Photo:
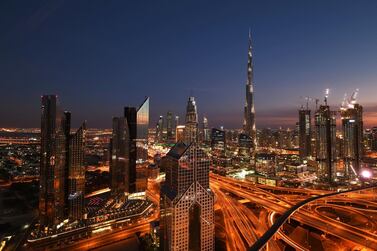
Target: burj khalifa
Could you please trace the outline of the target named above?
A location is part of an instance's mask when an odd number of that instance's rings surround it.
[[[252,51],[252,46],[251,33],[249,30],[249,38],[248,55],[247,72],[246,95],[246,100],[244,110],[244,118],[243,127],[244,133],[248,135],[251,139],[253,143],[253,147],[255,150],[256,144],[256,130],[255,119],[254,96],[254,85],[253,74]]]

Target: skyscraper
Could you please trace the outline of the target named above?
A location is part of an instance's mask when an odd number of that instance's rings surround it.
[[[208,126],[208,121],[207,117],[204,116],[203,119],[203,140],[206,144],[207,143],[210,141],[210,130]]]
[[[254,149],[256,146],[256,133],[255,116],[254,99],[253,94],[254,96],[254,78],[253,73],[252,50],[252,44],[251,33],[249,30],[249,38],[248,55],[247,72],[246,95],[246,100],[244,110],[244,119],[243,126],[244,132],[252,138]]]
[[[355,92],[350,101],[347,102],[347,104],[343,103],[341,110],[342,130],[343,136],[342,157],[344,161],[345,167],[345,175],[349,177],[355,177],[359,174],[360,164],[362,158],[363,150],[363,121],[362,116],[363,110],[362,106],[356,103],[356,96],[357,92]]]
[[[148,158],[148,139],[149,117],[149,97],[146,97],[142,104],[141,104],[137,110],[137,135],[136,139],[137,157],[137,163],[143,163],[147,162]]]
[[[176,127],[176,142],[180,141],[184,141],[185,137],[185,127],[184,125],[180,125]]]
[[[113,132],[110,147],[111,158],[110,163],[110,179],[112,194],[116,196],[119,195],[133,193],[137,191],[136,180],[137,182],[137,164],[145,164],[148,159],[148,137],[149,115],[149,97],[146,97],[143,103],[138,108],[134,107],[124,107],[124,117],[117,117],[113,118]],[[142,179],[147,178],[142,175]]]
[[[188,144],[192,142],[198,142],[198,118],[196,102],[194,97],[189,97],[189,99],[186,107],[186,111],[185,130],[184,129],[185,135],[185,143]]]
[[[167,112],[166,123],[166,128],[167,132],[166,137],[167,141],[170,141],[172,139],[173,135],[173,114],[169,111]]]
[[[373,127],[371,131],[372,136],[370,137],[372,138],[371,147],[372,151],[377,151],[377,127]]]
[[[122,197],[125,192],[129,192],[130,176],[128,175],[129,171],[129,140],[130,142],[129,131],[127,120],[123,117],[113,117],[113,127],[112,136],[110,144],[110,184],[111,194],[114,196],[118,196]]]
[[[303,107],[299,110],[299,123],[298,127],[299,135],[299,154],[301,159],[305,159],[310,156],[311,156],[311,112],[308,108],[308,106],[305,110]]]
[[[214,152],[220,155],[225,155],[226,146],[226,142],[225,131],[217,129],[218,128],[212,128],[211,135],[211,147]]]
[[[162,142],[163,140],[163,131],[164,129],[163,124],[164,124],[163,120],[163,116],[161,114],[160,116],[156,126],[156,141],[158,142]]]
[[[248,157],[250,157],[250,150],[253,146],[253,142],[250,136],[246,134],[242,133],[238,135],[238,152],[239,156]]]
[[[175,129],[178,125],[179,127],[179,116],[175,116]]]
[[[137,150],[136,146],[137,136],[137,111],[136,107],[125,107],[124,110],[124,116],[127,122],[128,130],[129,134],[128,147],[127,145],[128,151],[128,169],[126,173],[126,176],[128,176],[128,191],[126,192],[132,193],[136,192],[136,170]]]
[[[317,175],[319,179],[325,182],[330,182],[334,181],[336,171],[335,169],[334,162],[336,158],[336,113],[330,110],[330,108],[327,104],[327,97],[325,100],[325,105],[320,105],[319,109],[315,112],[315,120],[316,142],[316,159],[318,163],[318,171]]]
[[[69,158],[68,181],[68,203],[69,207],[68,216],[71,221],[79,220],[83,219],[84,207],[85,183],[85,173],[84,156],[86,128],[86,123],[84,122],[80,128],[72,135],[70,135],[69,144]]]
[[[185,142],[180,141],[172,148],[166,156],[163,162],[166,173],[166,179],[161,188],[161,198],[160,209],[161,214],[160,225],[160,242],[161,250],[214,250],[214,198],[209,186],[209,172],[210,158],[197,146],[197,134],[198,130],[196,104],[194,98],[190,97],[187,107],[186,122],[186,127],[189,131],[186,135]]]
[[[51,227],[61,222],[65,219],[66,206],[66,189],[67,165],[66,161],[67,155],[67,129],[69,129],[69,120],[59,107],[58,103],[57,96],[53,95],[45,95],[41,97],[41,143],[40,166],[40,181],[39,204],[39,208],[40,222],[42,226],[47,226]]]
[[[69,180],[70,160],[70,152],[69,147],[70,149],[70,145],[71,133],[70,135],[71,127],[71,113],[68,111],[64,111],[64,116],[65,120],[64,125],[65,140],[66,140],[65,144],[66,148],[65,147],[65,152],[66,158],[65,156],[64,181],[64,196],[65,200],[64,205],[64,217],[69,216],[69,202],[68,198],[69,194]]]

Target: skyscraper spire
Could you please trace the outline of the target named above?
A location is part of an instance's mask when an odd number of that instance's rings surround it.
[[[185,124],[186,122],[185,133],[185,141],[187,144],[198,141],[198,118],[196,102],[194,97],[190,96],[188,102],[187,101],[186,113],[186,117]]]
[[[251,29],[249,29],[249,37],[248,53],[248,57],[247,74],[247,78],[248,84],[253,85],[253,71],[252,54],[252,42],[251,33]]]
[[[244,123],[243,127],[245,134],[249,135],[251,138],[253,142],[253,146],[255,149],[256,143],[256,129],[255,120],[254,95],[254,89],[253,91],[254,85],[253,74],[252,51],[252,47],[251,30],[249,30],[249,36],[248,55],[247,72],[246,95],[246,99],[244,111]]]

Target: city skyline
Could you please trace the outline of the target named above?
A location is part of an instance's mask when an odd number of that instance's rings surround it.
[[[242,2],[212,1],[145,1],[139,2],[45,0],[41,1],[5,0],[0,5],[0,82],[2,86],[0,120],[0,251],[69,250],[231,251],[262,250],[274,251],[297,250],[377,250],[377,111],[377,52],[376,48],[377,2],[366,0],[359,4],[352,0],[315,1],[279,0]]]
[[[359,102],[364,108],[364,123],[366,128],[376,124],[377,104],[373,96],[377,89],[375,72],[377,52],[372,48],[377,41],[372,24],[377,22],[373,14],[377,7],[375,3],[366,1],[356,7],[346,0],[340,6],[335,3],[318,2],[307,4],[292,1],[287,4],[273,2],[274,8],[255,2],[243,5],[219,3],[207,18],[208,10],[214,6],[208,3],[187,3],[179,5],[165,3],[144,5],[132,4],[93,4],[93,10],[88,9],[84,17],[79,14],[85,6],[79,3],[75,4],[69,2],[47,3],[27,3],[20,9],[10,2],[4,2],[2,32],[3,39],[0,43],[0,50],[4,56],[0,61],[4,71],[0,79],[7,91],[1,95],[2,101],[12,107],[2,106],[0,114],[8,119],[1,121],[0,127],[38,127],[38,97],[43,94],[56,93],[63,101],[62,106],[73,112],[72,127],[79,127],[82,120],[88,120],[88,127],[111,128],[111,122],[108,118],[119,114],[118,107],[136,103],[145,96],[151,96],[151,125],[157,122],[158,116],[170,111],[183,117],[184,109],[174,110],[182,100],[193,94],[200,106],[199,114],[200,120],[205,113],[210,127],[241,128],[244,86],[247,80],[245,72],[247,60],[247,32],[251,26],[253,38],[255,77],[255,100],[257,128],[287,126],[292,128],[297,121],[297,111],[305,101],[300,97],[309,95],[321,99],[325,88],[331,88],[329,104],[339,109],[345,91],[350,95],[355,89],[360,88]],[[69,16],[73,22],[63,22]],[[85,91],[77,91],[77,85]],[[231,20],[236,12],[238,17]],[[127,15],[116,9],[122,9]],[[152,20],[159,20],[152,25]]]

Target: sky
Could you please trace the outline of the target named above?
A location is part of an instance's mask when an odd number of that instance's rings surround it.
[[[377,125],[377,1],[328,1],[221,1],[193,0],[169,1],[165,0],[155,1],[44,0],[39,1],[19,0],[1,0],[0,8],[0,127],[40,127],[40,96],[44,94],[57,94],[64,109],[72,112],[73,126],[77,126],[86,119],[89,127],[111,128],[111,117],[122,115],[123,106],[139,106],[146,96],[150,97],[151,126],[155,125],[159,115],[166,115],[168,110],[183,117],[189,94],[195,96],[200,117],[207,116],[211,127],[241,128],[245,95],[248,36],[248,29],[252,30],[253,41],[256,123],[259,128],[264,127],[293,126],[297,120],[297,110],[304,102],[303,96],[323,99],[325,88],[331,88],[329,102],[337,110],[345,93],[351,94],[359,87],[358,101],[365,108],[364,119],[366,126]]]

